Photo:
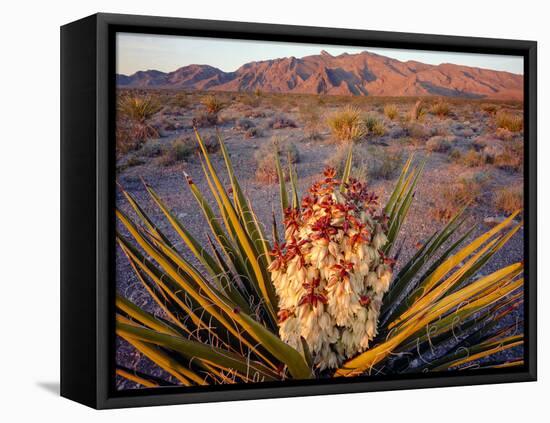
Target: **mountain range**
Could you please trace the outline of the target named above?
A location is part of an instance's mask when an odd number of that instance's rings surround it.
[[[357,54],[342,54],[335,57],[324,51],[317,55],[312,55],[300,58],[290,57],[246,63],[233,72],[225,72],[212,66],[195,64],[182,67],[172,72],[163,72],[156,70],[139,71],[131,75],[116,74],[117,86],[138,88],[173,88],[189,90],[238,91],[250,92],[258,89],[263,92],[341,95],[398,96],[439,96],[523,100],[523,76],[507,72],[450,64],[431,65],[415,61],[402,61],[365,51]]]

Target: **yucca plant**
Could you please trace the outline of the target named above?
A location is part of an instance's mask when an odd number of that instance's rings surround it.
[[[142,96],[130,94],[120,95],[117,104],[117,111],[120,117],[127,121],[129,127],[127,133],[132,140],[140,142],[158,136],[158,131],[150,124],[150,120],[155,114],[161,110],[161,106],[159,102],[151,96]]]
[[[479,271],[523,225],[514,221],[519,212],[466,244],[474,228],[459,234],[466,219],[459,212],[445,227],[433,234],[415,254],[397,270],[393,267],[399,252],[399,234],[412,203],[424,163],[415,164],[412,156],[406,163],[387,203],[382,209],[363,183],[349,177],[352,163],[351,147],[341,179],[330,168],[300,201],[296,173],[290,164],[288,189],[277,157],[285,240],[281,240],[274,216],[270,241],[237,179],[222,138],[218,138],[231,188],[226,189],[197,131],[205,178],[214,199],[213,208],[189,175],[185,177],[209,228],[208,245],[201,244],[149,184],[145,186],[148,193],[177,236],[175,241],[162,231],[130,192],[121,190],[131,208],[133,217],[117,208],[117,216],[122,226],[116,237],[139,281],[158,305],[159,313],[147,312],[121,295],[117,295],[116,333],[167,373],[165,379],[119,367],[116,373],[146,387],[176,384],[184,386],[363,375],[463,369],[473,365],[496,367],[522,365],[522,358],[502,362],[497,353],[523,344],[523,336],[498,324],[523,301],[523,263],[513,263],[481,277]],[[180,248],[181,244],[194,259],[189,261]]]
[[[207,113],[215,115],[216,114],[220,112],[224,107],[224,105],[216,96],[212,95],[206,95],[202,100],[202,104],[205,106]]]
[[[336,112],[335,112],[327,119],[327,123],[335,139],[342,142],[351,142],[359,140],[367,134],[368,130],[362,119],[362,112],[357,108],[352,106],[348,106]]]
[[[416,101],[409,112],[409,119],[414,122],[417,121],[421,121],[424,117],[426,114],[426,107],[424,101],[420,99]]]

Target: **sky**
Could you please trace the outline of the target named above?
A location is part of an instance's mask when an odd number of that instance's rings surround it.
[[[141,70],[155,70],[170,72],[189,64],[206,64],[228,72],[234,71],[242,65],[249,62],[293,56],[298,58],[319,53],[324,50],[335,56],[344,53],[355,54],[366,50],[378,54],[390,57],[401,61],[414,60],[428,64],[450,63],[488,69],[506,71],[523,75],[523,58],[519,56],[509,56],[413,50],[389,49],[362,47],[258,41],[190,37],[184,36],[117,33],[117,73],[129,75]]]

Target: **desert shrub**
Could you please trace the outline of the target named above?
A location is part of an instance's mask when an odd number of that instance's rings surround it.
[[[492,163],[497,167],[501,169],[514,172],[518,172],[523,171],[524,162],[524,158],[523,141],[517,141],[515,142],[511,141],[505,143],[503,152],[495,157]]]
[[[250,127],[250,128],[246,130],[244,135],[247,139],[259,137],[263,134],[262,133],[260,129],[256,127]]]
[[[429,137],[430,133],[426,127],[420,123],[416,122],[410,122],[405,124],[403,128],[407,136],[411,137],[412,139],[419,140],[423,140]]]
[[[489,103],[485,103],[481,105],[481,110],[482,110],[487,113],[492,115],[496,114],[497,110],[499,109],[497,105]]]
[[[510,141],[513,137],[513,133],[509,130],[504,128],[497,128],[495,132],[495,136],[499,139],[506,141]]]
[[[327,120],[328,125],[334,138],[339,141],[346,142],[352,142],[364,137],[367,133],[367,129],[361,117],[361,111],[353,106],[348,106],[332,114]]]
[[[488,182],[488,177],[484,173],[480,172],[471,177],[465,178],[461,178],[458,182],[451,184],[445,184],[442,189],[439,196],[436,201],[432,211],[436,219],[444,221],[448,220],[454,216],[458,211],[468,204],[474,203],[480,200],[484,189]]]
[[[295,128],[297,127],[296,123],[291,119],[283,115],[277,115],[272,118],[267,123],[268,127],[274,129]]]
[[[145,143],[138,152],[139,155],[143,157],[147,157],[149,158],[156,157],[162,154],[163,148],[163,142],[156,140],[152,140]]]
[[[299,108],[299,113],[300,119],[304,124],[304,130],[306,138],[311,140],[320,139],[321,121],[321,115],[319,111],[318,107],[312,104],[302,104]]]
[[[196,152],[197,148],[196,141],[188,137],[181,137],[174,140],[163,150],[161,155],[158,157],[157,162],[159,165],[166,166],[170,166],[175,164],[178,162],[187,160],[192,155]]]
[[[180,108],[186,108],[190,105],[190,101],[187,94],[182,92],[175,94],[171,99],[169,103],[173,106]]]
[[[202,100],[202,104],[205,106],[207,113],[212,114],[216,114],[220,112],[224,107],[224,105],[216,96],[212,95],[206,95]]]
[[[385,105],[383,111],[384,115],[391,120],[393,120],[397,118],[398,114],[398,109],[396,105],[392,104],[387,104],[389,105]]]
[[[415,102],[415,103],[412,107],[409,113],[409,119],[414,122],[423,120],[424,117],[426,113],[426,107],[422,99]]]
[[[254,92],[254,95],[257,97],[261,97],[262,95],[262,90],[261,92],[260,88],[256,88]]]
[[[430,109],[431,113],[441,118],[448,116],[450,113],[450,106],[448,102],[441,100],[433,104]]]
[[[462,152],[457,148],[451,148],[450,152],[449,153],[449,160],[456,163],[460,163],[462,156]]]
[[[435,152],[444,153],[448,152],[451,148],[452,144],[447,137],[439,136],[434,136],[429,139],[426,143],[426,148],[428,151]]]
[[[522,186],[514,186],[510,187],[505,187],[495,192],[494,203],[498,210],[508,215],[514,212],[519,209],[523,208],[524,204],[524,195]]]
[[[144,160],[139,157],[135,155],[131,155],[127,160],[125,164],[126,168],[132,167],[144,164],[145,163]]]
[[[486,162],[485,155],[481,152],[479,152],[474,149],[470,149],[465,153],[461,156],[460,161],[464,166],[471,167],[478,167],[484,165]]]
[[[256,96],[248,94],[247,94],[240,97],[239,100],[241,104],[254,108],[259,107],[261,103],[261,99],[260,96]]]
[[[367,164],[367,160],[369,156],[367,146],[361,144],[353,146],[352,167],[350,176],[362,180],[368,180]],[[330,157],[325,161],[325,165],[336,170],[337,177],[341,178],[343,174],[349,151],[349,146],[340,145]]]
[[[402,165],[403,161],[403,151],[400,149],[393,149],[380,147],[378,148],[374,148],[370,153],[367,165],[367,171],[369,179],[390,179],[395,176]]]
[[[496,115],[496,123],[498,128],[506,129],[512,132],[520,132],[523,128],[523,117],[519,115],[514,114],[503,111],[499,111]]]
[[[250,119],[242,118],[236,121],[235,125],[235,129],[243,131],[246,131],[256,126]]]
[[[367,133],[370,135],[380,136],[384,135],[384,134],[386,130],[383,122],[375,116],[373,115],[368,115],[364,118],[364,122],[366,129],[367,127]]]
[[[285,178],[287,178],[286,169],[288,163],[294,164],[299,162],[300,158],[298,148],[294,143],[282,140],[279,138],[275,137],[268,142],[266,142],[255,152],[255,158],[257,163],[256,178],[259,182],[269,184],[278,182],[278,179],[276,167],[276,155],[278,151],[280,160],[285,172]]]
[[[193,126],[200,127],[206,127],[213,126],[219,123],[219,119],[218,114],[210,113],[203,111],[197,111],[193,117]]]

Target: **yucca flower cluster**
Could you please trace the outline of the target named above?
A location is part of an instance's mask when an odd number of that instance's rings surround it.
[[[392,275],[393,260],[386,257],[382,250],[387,241],[387,218],[379,210],[378,198],[362,182],[352,179],[342,187],[334,169],[328,168],[324,173],[324,179],[313,184],[302,201],[301,208],[290,208],[285,211],[285,242],[275,245],[272,252],[273,260],[269,268],[279,301],[279,332],[282,340],[296,349],[302,350],[302,339],[306,341],[316,366],[321,370],[338,366],[346,359],[366,350],[377,333],[378,318],[384,294],[388,291]]]

